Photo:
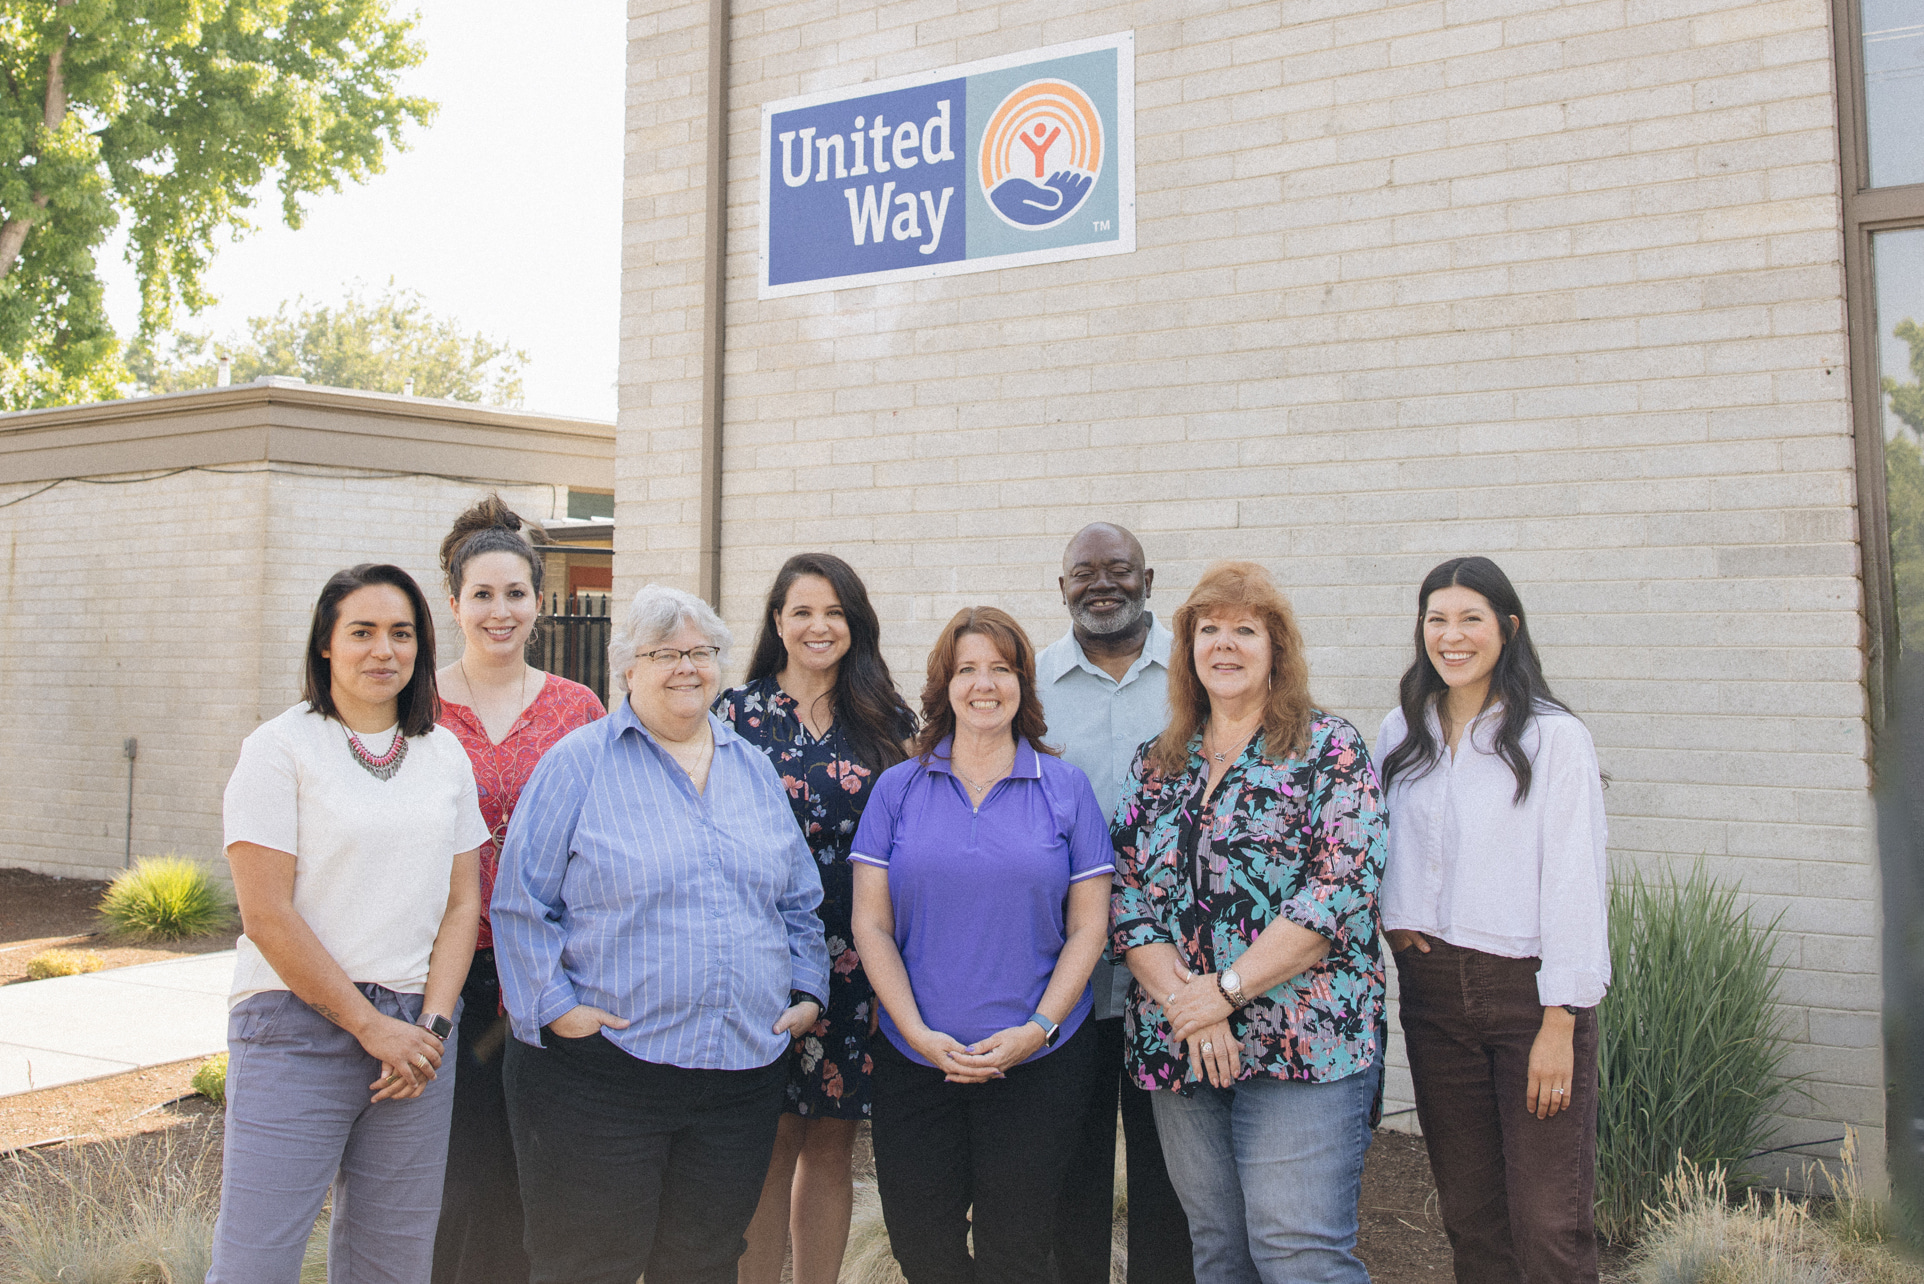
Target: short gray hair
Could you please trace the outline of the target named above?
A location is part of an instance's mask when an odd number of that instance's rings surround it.
[[[625,616],[614,629],[609,646],[609,680],[616,692],[628,693],[626,674],[641,650],[654,647],[684,624],[692,624],[710,644],[720,648],[723,662],[733,641],[732,633],[708,603],[693,594],[651,582],[636,593]]]

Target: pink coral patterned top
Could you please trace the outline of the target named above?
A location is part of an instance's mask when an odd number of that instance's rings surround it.
[[[600,699],[585,686],[551,674],[501,742],[492,744],[478,717],[468,707],[442,699],[439,723],[454,733],[469,754],[479,793],[480,810],[489,828],[490,840],[480,848],[482,910],[477,949],[493,946],[488,910],[497,873],[499,850],[518,798],[541,757],[567,734],[606,715]]]

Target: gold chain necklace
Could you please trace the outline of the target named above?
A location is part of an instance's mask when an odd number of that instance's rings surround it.
[[[531,667],[524,662],[522,676],[519,682],[517,710],[507,729],[511,732],[527,704],[527,696],[526,687]],[[465,669],[465,652],[456,660],[469,694],[477,720],[483,720],[478,699],[478,691]]]

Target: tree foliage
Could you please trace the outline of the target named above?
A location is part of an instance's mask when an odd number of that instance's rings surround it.
[[[274,177],[285,222],[299,227],[304,198],[377,173],[409,122],[426,123],[434,105],[396,92],[400,73],[423,58],[408,19],[389,19],[388,0],[0,0],[0,403],[16,408],[108,395],[122,374],[94,254],[123,217],[141,292],[140,332],[149,335],[169,325],[180,306],[196,311],[210,302],[201,283],[223,230],[243,235],[258,187]]]
[[[409,377],[415,380],[414,395],[518,407],[527,354],[481,334],[464,332],[457,320],[434,317],[416,292],[396,289],[391,282],[385,292],[371,301],[352,291],[338,308],[297,299],[269,316],[250,317],[245,341],[221,342],[206,334],[184,333],[153,344],[136,342],[127,361],[144,392],[156,393],[213,387],[220,355],[232,358],[232,380],[241,384],[265,375],[297,376],[315,384],[401,394]]]
[[[1907,649],[1924,643],[1924,451],[1920,451],[1920,438],[1924,436],[1924,329],[1913,319],[1905,319],[1895,327],[1894,334],[1908,343],[1913,381],[1903,384],[1887,376],[1880,381],[1893,413],[1907,426],[1885,441],[1888,518],[1897,607],[1900,644]]]

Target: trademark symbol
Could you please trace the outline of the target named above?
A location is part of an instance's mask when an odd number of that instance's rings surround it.
[[[1094,220],[1093,225],[1094,231],[1106,231],[1110,230],[1111,224],[1111,220]]]

